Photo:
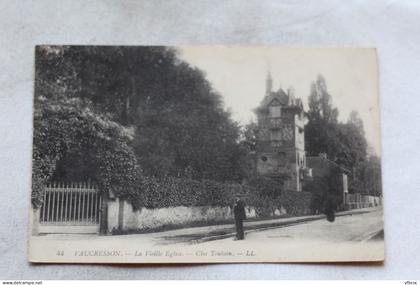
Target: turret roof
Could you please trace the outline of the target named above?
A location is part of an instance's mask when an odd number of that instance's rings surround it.
[[[262,108],[266,107],[275,99],[279,100],[280,104],[285,105],[287,105],[289,100],[289,96],[281,89],[277,90],[279,91],[274,92],[270,92],[270,94],[264,97],[260,104],[260,109],[262,106]]]
[[[272,92],[264,97],[256,111],[265,109],[274,101],[272,100],[276,100],[284,107],[291,108],[289,107],[301,109],[303,110],[303,107],[302,100],[298,98],[294,99],[290,98],[290,96],[282,89],[277,90],[279,91]]]

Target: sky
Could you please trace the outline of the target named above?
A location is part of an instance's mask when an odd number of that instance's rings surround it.
[[[225,107],[231,111],[233,119],[244,124],[256,119],[252,110],[257,107],[264,96],[267,73],[270,72],[273,79],[273,91],[281,88],[286,91],[291,86],[295,91],[295,97],[303,100],[305,110],[308,109],[307,101],[310,91],[311,84],[320,73],[325,77],[328,91],[332,97],[332,104],[339,109],[339,121],[346,122],[351,111],[357,110],[363,120],[367,141],[377,155],[381,154],[379,119],[378,84],[376,51],[374,49],[338,48],[323,49],[319,48],[282,48],[253,46],[249,47],[231,46],[184,46],[179,48],[182,59],[204,71],[207,78],[224,99]]]

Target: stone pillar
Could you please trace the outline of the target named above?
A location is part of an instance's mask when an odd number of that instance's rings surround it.
[[[39,233],[40,214],[40,208],[36,209],[32,209],[33,208],[31,206],[32,212],[31,210],[31,214],[32,218],[30,220],[32,224],[31,223],[31,227],[32,235],[38,235]]]
[[[100,225],[100,235],[106,235],[108,232],[108,209],[107,205],[108,203],[108,193],[105,192],[105,193],[100,194],[102,199],[101,198],[100,213],[100,218],[101,216]]]
[[[118,228],[119,230],[123,230],[124,224],[124,199],[119,198],[118,209]]]

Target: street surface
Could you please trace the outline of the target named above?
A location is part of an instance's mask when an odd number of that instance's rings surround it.
[[[285,243],[291,240],[334,242],[357,241],[366,241],[370,239],[375,235],[383,230],[382,210],[378,210],[370,213],[336,217],[335,222],[328,222],[326,219],[313,221],[285,227],[254,231],[247,233],[245,241],[236,241],[239,242],[245,243],[248,241],[257,240],[260,242],[274,242]]]
[[[277,261],[324,261],[328,262],[339,261],[350,261],[379,260],[383,259],[384,255],[383,228],[383,221],[382,210],[377,210],[369,213],[337,217],[334,223],[329,222],[325,219],[294,225],[284,227],[252,231],[247,233],[244,240],[236,241],[232,238],[222,239],[211,241],[205,243],[206,248],[226,248],[233,252],[239,252],[244,249],[251,249],[246,252],[246,255],[251,256],[255,253],[256,257],[276,256]]]
[[[215,260],[228,262],[243,261],[322,261],[355,261],[382,260],[384,256],[383,227],[383,214],[381,208],[372,208],[363,212],[355,212],[351,211],[336,217],[335,222],[329,222],[322,216],[317,216],[318,220],[303,220],[303,217],[290,218],[288,223],[278,226],[270,226],[271,222],[259,228],[250,229],[253,222],[248,223],[249,228],[245,225],[245,240],[236,241],[232,236],[233,225],[224,225],[194,228],[188,228],[162,232],[151,233],[107,236],[87,235],[64,235],[64,234],[32,236],[30,243],[35,256],[43,256],[43,252],[47,250],[49,255],[59,252],[64,252],[65,256],[56,258],[57,260],[80,261],[99,260],[97,259],[81,259],[76,256],[84,250],[106,250],[111,249],[122,254],[118,259],[112,258],[106,260],[134,262],[139,259],[148,262],[159,261],[210,262]],[[151,255],[144,258],[144,253]],[[163,257],[159,254],[169,254]]]

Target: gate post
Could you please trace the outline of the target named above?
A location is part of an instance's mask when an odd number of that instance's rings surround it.
[[[32,235],[38,235],[39,233],[40,214],[40,208],[31,208],[34,206],[31,206],[30,211],[31,211],[31,215],[30,215],[32,219],[30,220],[31,222]]]
[[[99,234],[102,235],[106,235],[108,232],[108,206],[107,208],[109,195],[108,191],[103,191],[105,192],[101,193],[101,198],[100,217],[100,227]]]
[[[122,199],[121,197],[117,200],[119,200],[118,215],[118,230],[122,231],[124,227],[124,199]]]

